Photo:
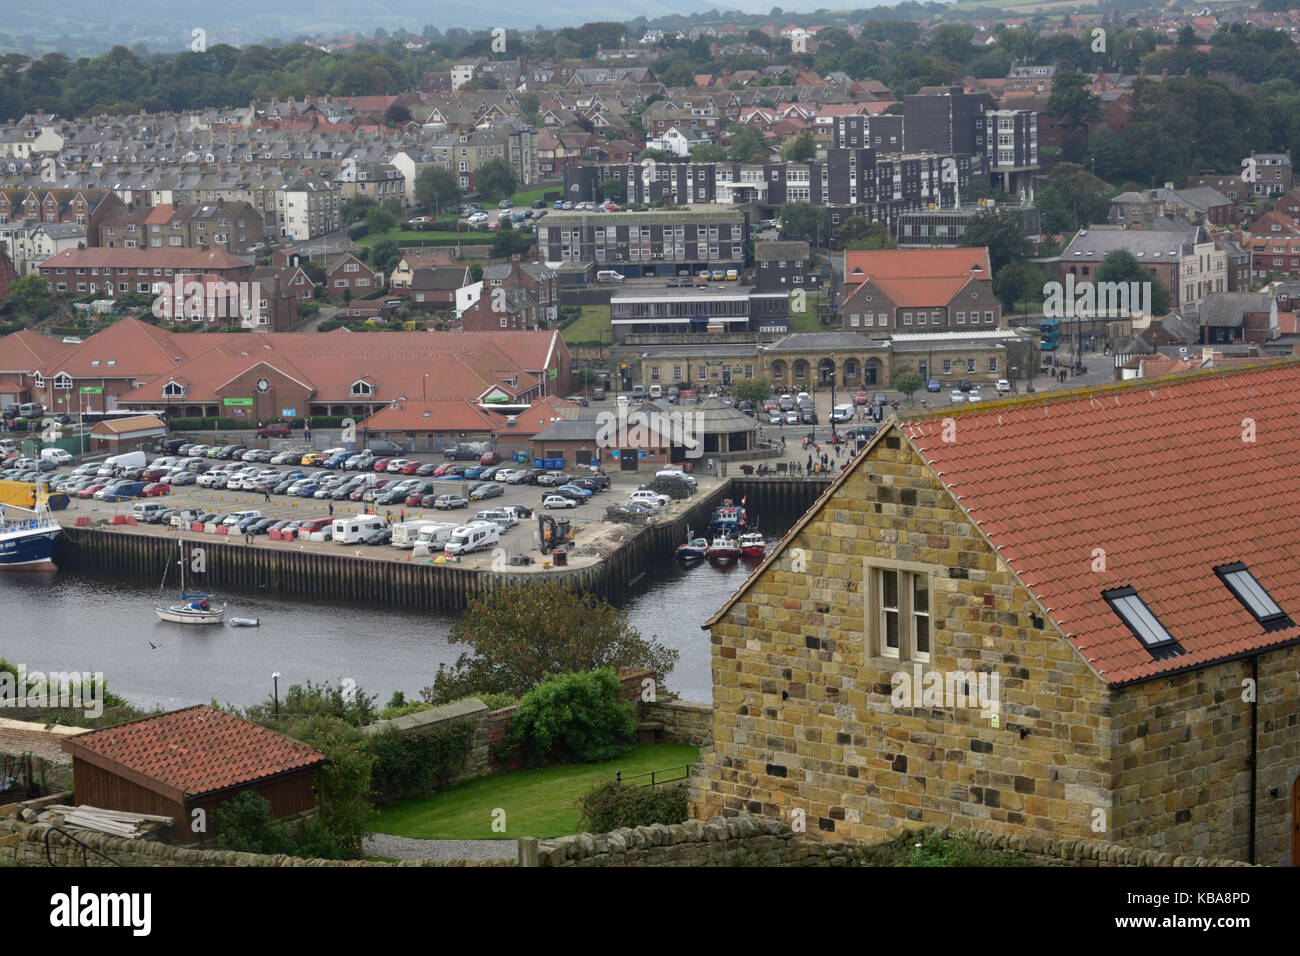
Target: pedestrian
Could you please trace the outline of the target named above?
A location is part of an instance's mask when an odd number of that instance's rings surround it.
[[[331,518],[333,517],[334,509],[333,502],[331,501],[328,506],[328,513]]]
[[[271,501],[270,494],[270,489],[265,487],[264,492],[264,502],[268,503]]]
[[[400,520],[403,524],[406,521],[404,508],[400,512]]]
[[[813,458],[809,454],[807,462],[807,470],[811,473],[813,466]]]
[[[245,539],[246,545],[251,545],[253,541],[254,535],[250,532],[246,532]]]

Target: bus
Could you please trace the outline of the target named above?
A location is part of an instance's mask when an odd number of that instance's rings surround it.
[[[1040,324],[1041,341],[1040,348],[1043,351],[1055,351],[1060,342],[1060,336],[1059,319],[1053,319]]]

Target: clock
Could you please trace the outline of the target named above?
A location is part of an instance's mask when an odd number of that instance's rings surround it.
[[[264,392],[268,391],[270,384],[268,380],[263,377],[256,382],[256,389],[260,392]]]

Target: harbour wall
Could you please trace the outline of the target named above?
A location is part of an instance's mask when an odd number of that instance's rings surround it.
[[[205,549],[206,572],[189,580],[193,588],[211,591],[248,591],[422,610],[462,610],[474,595],[492,588],[542,575],[613,602],[651,568],[672,559],[675,548],[686,540],[688,528],[703,534],[714,508],[725,498],[746,499],[749,512],[803,513],[830,484],[823,478],[732,478],[672,518],[642,527],[615,551],[593,565],[525,571],[495,571],[316,552],[262,544],[246,545],[241,538],[205,536],[192,540]],[[55,561],[62,570],[157,579],[169,561],[176,561],[176,543],[172,536],[120,532],[109,525],[94,527],[65,527],[56,545]]]

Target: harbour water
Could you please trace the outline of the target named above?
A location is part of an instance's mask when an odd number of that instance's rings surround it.
[[[455,614],[410,612],[330,602],[276,599],[253,592],[222,594],[229,616],[260,618],[260,628],[190,627],[159,622],[152,608],[160,596],[156,583],[60,572],[52,574],[0,574],[0,656],[31,670],[103,672],[110,688],[136,705],[174,708],[211,701],[243,707],[271,697],[273,672],[280,673],[280,691],[295,683],[352,680],[382,705],[399,689],[411,700],[431,682],[439,663],[452,663],[467,647],[447,642]],[[667,679],[669,689],[690,700],[711,702],[710,643],[702,625],[744,581],[754,565],[739,561],[726,568],[702,562],[686,569],[674,563],[649,569],[620,603],[635,628],[680,652],[679,662]],[[767,515],[762,527],[773,541],[793,523],[794,516]]]

